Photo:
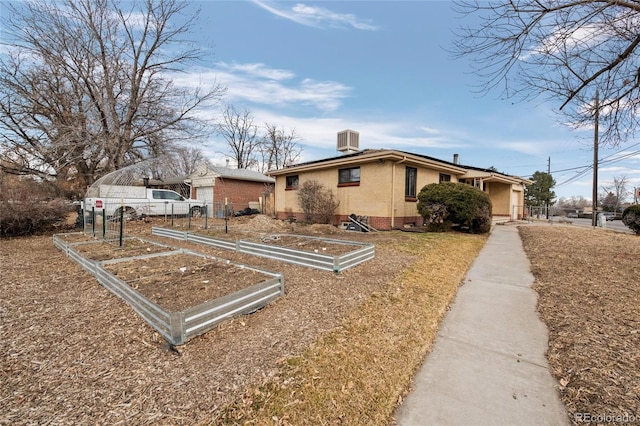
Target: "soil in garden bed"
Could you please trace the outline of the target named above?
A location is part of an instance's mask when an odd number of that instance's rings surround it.
[[[94,260],[100,261],[138,256],[148,254],[167,252],[176,250],[176,248],[155,244],[139,238],[128,238],[123,240],[123,244],[121,248],[118,242],[97,241],[92,243],[76,245],[72,247],[84,257]]]
[[[320,239],[312,238],[307,238],[295,235],[286,235],[281,234],[277,235],[268,235],[263,237],[251,239],[252,241],[261,243],[267,245],[271,245],[288,248],[305,252],[321,254],[331,256],[339,256],[363,248],[363,245],[353,245],[337,243]]]
[[[181,311],[249,287],[271,278],[272,276],[240,265],[236,265],[225,260],[186,254],[172,255],[126,261],[105,265],[105,269],[124,281],[138,292],[167,311],[174,312]]]
[[[90,236],[83,233],[66,233],[64,234],[56,234],[56,237],[63,241],[67,243],[72,243],[89,242],[96,241],[95,237]]]

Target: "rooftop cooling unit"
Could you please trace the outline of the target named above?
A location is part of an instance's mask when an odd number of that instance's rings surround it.
[[[337,138],[337,150],[345,154],[352,153],[359,151],[359,134],[357,131],[349,130],[345,130],[338,133]]]

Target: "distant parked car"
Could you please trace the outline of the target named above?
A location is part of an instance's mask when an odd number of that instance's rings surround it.
[[[615,217],[615,214],[612,212],[604,212],[602,213],[605,217],[606,221],[613,221]]]
[[[577,213],[573,212],[566,214],[567,219],[568,218],[577,218],[580,216]]]

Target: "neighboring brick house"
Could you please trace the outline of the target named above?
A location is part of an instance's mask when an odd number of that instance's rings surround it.
[[[493,203],[493,215],[516,219],[524,215],[524,185],[531,183],[523,178],[507,175],[490,170],[460,165],[455,155],[453,163],[426,156],[397,150],[379,149],[369,149],[357,151],[358,132],[346,131],[338,134],[338,150],[345,151],[345,155],[300,164],[270,172],[269,175],[275,178],[275,209],[277,217],[281,219],[293,216],[302,221],[304,215],[298,204],[297,189],[304,181],[315,180],[332,190],[340,203],[334,222],[336,224],[347,221],[350,214],[367,217],[369,225],[377,229],[386,230],[409,224],[420,225],[423,220],[417,211],[417,193],[427,184],[447,181],[468,183],[488,193]],[[351,141],[345,142],[345,135],[347,136]]]
[[[225,210],[228,214],[230,210],[239,211],[249,207],[264,210],[265,200],[273,190],[274,179],[255,171],[244,169],[236,169],[206,165],[201,165],[189,176],[192,189],[192,197],[203,201],[212,206],[209,212],[209,216],[223,217]]]

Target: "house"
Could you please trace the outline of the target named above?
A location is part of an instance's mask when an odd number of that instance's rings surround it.
[[[467,172],[463,176],[459,177],[458,182],[466,183],[481,189],[489,195],[493,206],[492,212],[494,217],[504,217],[516,220],[520,219],[524,216],[525,212],[524,191],[525,185],[530,185],[532,182],[521,177],[508,175],[489,169],[484,169],[468,166],[463,166]]]
[[[273,189],[274,179],[252,170],[213,166],[208,164],[202,164],[197,167],[196,171],[189,176],[192,190],[192,197],[206,202],[208,206],[213,206],[207,214],[211,217],[224,217],[225,212],[230,213],[248,208],[264,211],[266,203]]]
[[[340,204],[333,224],[349,221],[349,215],[365,217],[369,225],[377,229],[388,230],[410,224],[419,226],[423,220],[417,210],[417,196],[421,188],[428,184],[443,182],[463,182],[481,189],[489,194],[493,205],[493,215],[513,219],[523,218],[524,212],[524,188],[530,181],[520,177],[507,175],[493,170],[460,165],[456,154],[452,163],[420,154],[388,149],[372,149],[358,150],[359,134],[351,130],[346,130],[338,134],[338,150],[345,154],[339,156],[295,165],[268,173],[275,178],[275,215],[282,220],[292,215],[301,221],[305,216],[298,205],[296,189],[306,180],[315,180],[332,190]]]

